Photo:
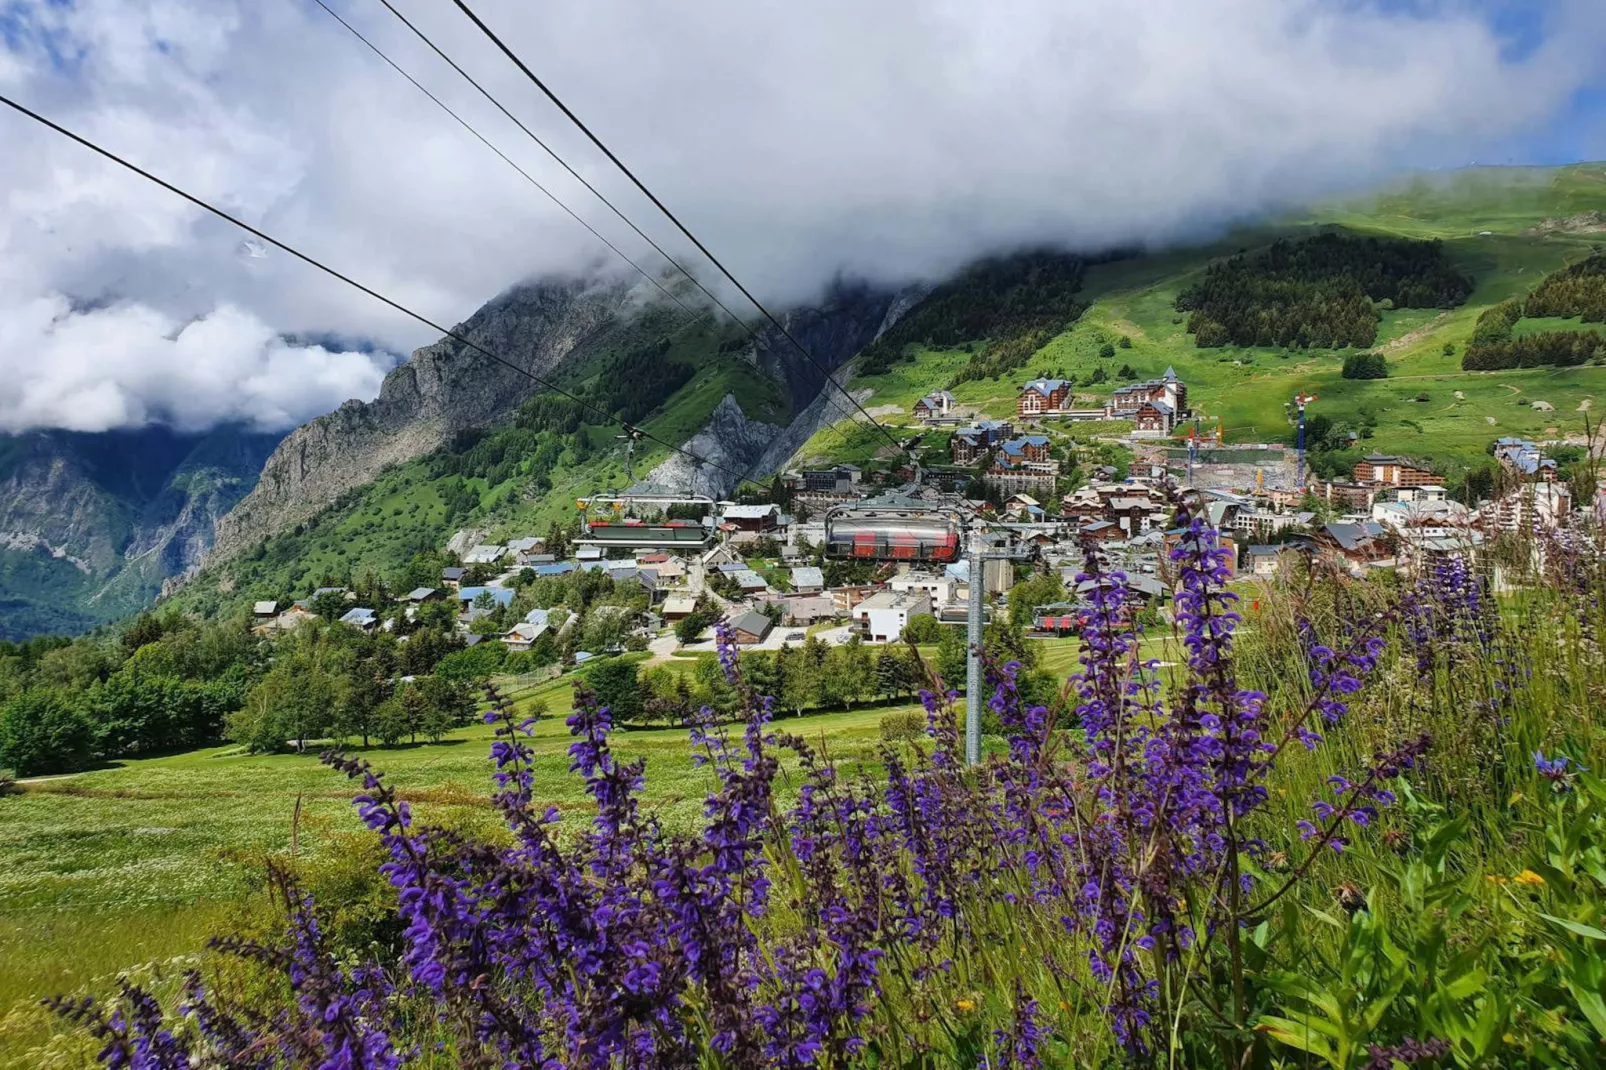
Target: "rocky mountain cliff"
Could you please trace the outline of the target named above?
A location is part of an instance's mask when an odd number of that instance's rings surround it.
[[[217,563],[314,515],[344,493],[372,481],[384,467],[427,454],[450,441],[455,433],[496,423],[541,389],[536,383],[449,338],[420,350],[387,376],[379,397],[370,403],[352,402],[291,432],[268,461],[254,491],[220,522],[210,562]],[[531,372],[545,375],[602,353],[626,351],[633,342],[672,327],[684,315],[643,295],[644,286],[547,279],[515,288],[491,301],[454,330],[495,352],[525,360]],[[826,369],[836,369],[884,329],[898,295],[861,285],[834,286],[818,305],[784,311],[780,320]],[[783,428],[747,418],[734,398],[728,396],[693,440],[692,449],[730,467],[745,470],[761,458]],[[826,376],[768,324],[753,339],[729,352],[725,359],[745,360],[783,385],[795,409],[807,406],[816,396]],[[678,456],[650,478],[714,493],[732,490],[736,478],[711,467],[691,474],[691,462]]]
[[[795,417],[786,427],[749,419],[733,397],[727,396],[714,411],[705,425],[686,445],[690,451],[725,467],[697,466],[683,455],[672,456],[655,469],[645,482],[660,486],[683,487],[718,498],[735,490],[738,479],[726,469],[734,469],[755,480],[772,474],[820,427],[854,413],[853,405],[834,387],[826,388],[827,372],[832,375],[913,306],[926,290],[919,288],[896,293],[859,284],[837,284],[815,305],[785,310],[777,318],[814,359],[806,358],[775,326],[766,323],[737,354],[785,386]]]
[[[353,401],[282,436],[251,436],[229,428],[206,437],[182,436],[161,430],[92,436],[49,433],[10,440],[0,454],[0,635],[81,630],[147,606],[157,592],[172,593],[204,564],[221,566],[300,526],[374,482],[383,472],[464,440],[465,433],[506,424],[525,401],[543,389],[532,379],[451,338],[418,350],[385,378],[379,397],[370,402]],[[688,360],[687,339],[697,338],[690,358],[704,371],[741,366],[772,400],[755,405],[750,395],[716,394],[672,421],[692,451],[755,479],[771,473],[822,420],[838,419],[852,408],[838,396],[829,403],[820,392],[828,371],[839,369],[911,305],[908,295],[839,283],[812,306],[786,310],[781,321],[820,364],[809,361],[770,324],[746,339],[734,325],[681,333],[687,315],[644,285],[549,278],[520,285],[487,303],[454,331],[548,379],[611,375],[664,336],[680,335],[677,360]],[[646,478],[719,496],[734,490],[737,477],[711,465],[693,473],[688,459],[676,454]],[[788,428],[790,413],[808,413],[804,427]]]
[[[211,546],[216,522],[250,490],[263,463],[280,437],[228,426],[200,435],[182,435],[161,427],[96,434],[50,431],[0,437],[0,637],[20,637],[46,631],[76,631],[125,615],[151,602],[166,580],[195,568]]]
[[[344,492],[371,481],[384,467],[426,454],[448,441],[455,432],[494,423],[540,389],[533,380],[450,338],[418,350],[385,378],[379,397],[370,402],[353,401],[292,431],[269,458],[252,493],[219,523],[214,555],[220,561],[313,515]],[[545,280],[518,286],[488,303],[453,331],[539,375],[606,341],[607,329],[643,308],[635,288],[620,284],[596,284],[573,280]]]

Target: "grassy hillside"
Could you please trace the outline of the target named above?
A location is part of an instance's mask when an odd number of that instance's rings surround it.
[[[1102,366],[1109,380],[1078,392],[1107,395],[1124,364],[1146,379],[1175,366],[1207,428],[1219,425],[1229,441],[1291,440],[1292,431],[1283,405],[1297,391],[1320,396],[1311,412],[1370,435],[1362,447],[1422,457],[1452,473],[1482,460],[1488,441],[1503,434],[1550,438],[1582,434],[1582,407],[1606,388],[1606,368],[1591,365],[1468,374],[1459,363],[1480,313],[1506,299],[1524,296],[1548,274],[1588,255],[1606,235],[1606,208],[1606,170],[1596,164],[1560,169],[1487,169],[1413,182],[1364,200],[1327,206],[1278,224],[1235,232],[1207,246],[1090,265],[1076,299],[1089,307],[1081,317],[1034,352],[1025,366],[1014,374],[952,386],[957,401],[993,417],[1013,414],[1017,385],[1030,375],[1075,376],[1083,385]],[[1247,346],[1199,349],[1175,303],[1213,261],[1266,247],[1277,239],[1309,237],[1336,228],[1357,235],[1441,240],[1450,265],[1474,281],[1467,303],[1453,309],[1385,309],[1373,348],[1387,355],[1388,380],[1343,380],[1339,370],[1348,351]],[[868,405],[907,409],[922,393],[953,385],[958,371],[988,340],[978,339],[957,348],[909,347],[913,360],[895,364],[884,374],[857,374],[851,385],[872,392]],[[833,456],[843,450],[838,436],[822,431],[803,449],[806,455]],[[1559,329],[1588,329],[1586,323],[1548,320],[1522,320],[1517,334]],[[1534,410],[1535,401],[1548,403],[1552,411]]]

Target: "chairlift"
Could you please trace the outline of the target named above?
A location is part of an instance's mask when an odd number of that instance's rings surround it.
[[[646,494],[598,494],[576,501],[582,526],[578,544],[629,548],[686,549],[705,549],[714,542],[717,504],[706,495]],[[675,512],[694,515],[673,516]]]
[[[861,560],[945,563],[957,561],[960,555],[962,519],[956,510],[907,497],[888,497],[835,506],[825,516],[827,557]]]

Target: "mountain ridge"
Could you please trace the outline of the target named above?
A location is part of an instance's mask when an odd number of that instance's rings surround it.
[[[98,434],[43,430],[0,438],[0,637],[18,638],[44,630],[84,630],[126,615],[151,602],[168,579],[195,569],[211,546],[215,522],[248,491],[279,437],[229,424],[204,433],[182,434],[158,427]]]

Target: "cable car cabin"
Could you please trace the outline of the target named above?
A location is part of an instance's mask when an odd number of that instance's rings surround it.
[[[873,501],[835,507],[826,517],[826,552],[829,557],[869,560],[943,563],[957,561],[960,553],[960,522],[957,514],[914,500],[895,503]]]
[[[708,547],[714,540],[715,502],[707,497],[676,498],[643,496],[590,497],[576,503],[581,512],[582,530],[576,541],[581,544],[634,548],[699,549]]]

